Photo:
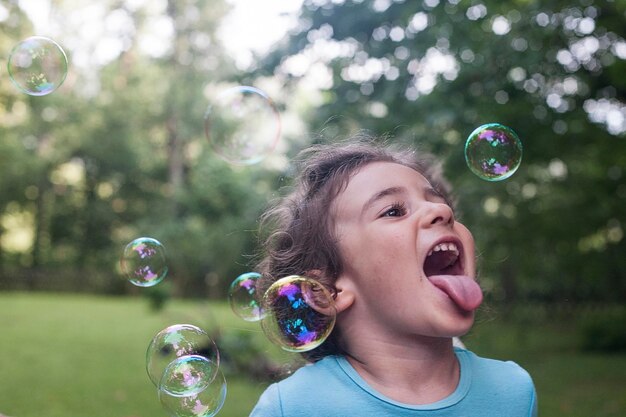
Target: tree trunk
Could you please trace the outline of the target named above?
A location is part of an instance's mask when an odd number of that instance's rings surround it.
[[[184,183],[183,141],[179,134],[178,127],[177,89],[176,85],[173,81],[170,85],[168,97],[166,126],[168,137],[168,183],[171,195],[171,215],[175,218],[180,217],[179,195]],[[178,70],[178,58],[180,51],[176,23],[178,15],[176,0],[169,0],[167,10],[168,15],[172,20],[175,30],[172,55],[169,60],[169,68],[172,74],[176,74]],[[176,79],[172,76],[171,80]]]

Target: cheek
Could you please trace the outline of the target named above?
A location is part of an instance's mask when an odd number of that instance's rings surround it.
[[[457,222],[456,226],[457,232],[462,241],[464,248],[465,258],[472,270],[475,268],[475,244],[473,236],[469,230],[463,225]]]
[[[415,241],[416,237],[405,230],[388,230],[362,228],[355,230],[348,227],[338,228],[338,246],[344,269],[364,291],[379,291],[382,286],[399,286],[404,276],[415,276],[419,273],[414,270],[416,245]]]
[[[459,233],[463,240],[463,243],[468,246],[468,250],[471,250],[473,255],[475,244],[473,236],[467,227],[461,224],[459,224]]]
[[[360,285],[377,285],[377,282],[390,273],[390,267],[398,262],[400,256],[400,252],[395,242],[388,240],[382,241],[379,236],[370,236],[366,233],[362,233],[358,235],[345,235],[340,238],[338,246],[343,265],[345,271],[350,273],[358,281]]]
[[[371,274],[372,281],[382,281],[388,284],[397,280],[406,275],[414,273],[408,270],[414,263],[415,246],[413,242],[400,235],[391,234],[386,236],[377,235],[377,239],[372,244],[368,245],[368,249],[363,251],[361,255],[361,262],[368,268],[365,272]]]

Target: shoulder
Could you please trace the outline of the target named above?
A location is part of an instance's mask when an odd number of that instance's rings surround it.
[[[280,396],[277,384],[271,384],[263,393],[252,411],[249,417],[282,417],[283,415],[281,408]]]
[[[509,384],[515,384],[532,385],[532,379],[528,372],[518,364],[512,361],[505,361],[481,357],[470,351],[462,349],[456,349],[458,356],[464,356],[471,367],[475,378],[484,381],[491,381],[495,383],[507,382]]]
[[[299,417],[306,417],[314,414],[307,414],[305,410],[315,410],[320,411],[320,406],[333,401],[332,397],[344,394],[347,388],[343,381],[342,371],[335,357],[330,356],[323,359],[313,364],[305,365],[288,377],[281,381],[270,385],[261,396],[250,417],[276,417],[280,416]]]
[[[469,350],[457,349],[457,355],[462,363],[465,362],[466,369],[471,375],[471,386],[469,396],[486,400],[490,398],[498,400],[491,403],[494,407],[496,402],[505,406],[510,410],[522,410],[520,415],[529,416],[536,415],[536,392],[532,378],[526,370],[513,361],[505,361],[480,357]]]
[[[315,363],[306,365],[300,368],[287,378],[277,383],[277,387],[284,399],[287,398],[300,398],[302,393],[311,391],[311,387],[315,387],[317,392],[322,392],[328,390],[335,390],[341,388],[342,382],[345,378],[345,374],[338,363],[338,358],[334,356],[328,356]]]

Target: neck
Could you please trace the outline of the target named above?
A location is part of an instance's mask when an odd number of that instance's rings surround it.
[[[450,395],[457,387],[460,376],[460,367],[453,349],[451,338],[432,338],[419,336],[409,340],[402,340],[390,342],[384,339],[371,338],[365,345],[346,346],[348,354],[347,359],[363,379],[373,388],[382,394],[396,401],[408,404],[426,404],[438,401]]]

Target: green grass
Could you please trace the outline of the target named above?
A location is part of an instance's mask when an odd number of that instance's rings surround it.
[[[177,323],[192,323],[211,330],[219,327],[223,331],[250,332],[258,343],[267,344],[267,353],[286,362],[293,356],[280,353],[266,341],[257,324],[243,322],[232,313],[226,303],[205,303],[189,301],[173,301],[160,313],[150,312],[146,299],[50,294],[0,293],[0,414],[17,417],[167,417],[166,412],[161,408],[156,392],[145,371],[145,351],[153,335],[166,326]],[[626,415],[626,353],[607,355],[580,352],[575,321],[551,320],[509,321],[498,318],[488,321],[480,319],[470,334],[464,338],[466,345],[481,356],[516,361],[530,372],[537,387],[539,398],[539,416],[544,417],[621,417]],[[246,417],[267,384],[227,374],[228,390],[226,402],[218,417]]]
[[[145,299],[48,294],[0,293],[0,319],[2,323],[0,344],[0,414],[18,417],[149,417],[168,416],[159,403],[156,390],[145,372],[145,352],[152,337],[161,329],[175,323],[190,323],[206,328],[216,322],[226,331],[230,328],[247,329],[263,337],[256,324],[246,323],[234,316],[225,304],[201,305],[197,302],[173,302],[161,313],[150,313]],[[228,395],[220,416],[247,416],[266,384],[251,382],[242,378],[228,378]]]

